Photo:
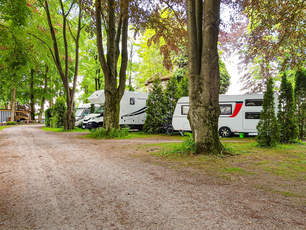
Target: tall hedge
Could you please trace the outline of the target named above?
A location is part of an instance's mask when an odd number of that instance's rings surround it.
[[[298,127],[299,134],[299,138],[305,138],[306,134],[305,132],[306,126],[306,77],[306,71],[304,70],[296,72],[295,77],[295,88],[294,92],[296,103],[296,120]]]
[[[165,106],[166,113],[164,115],[164,119],[167,123],[171,124],[173,115],[177,102],[181,96],[181,92],[176,78],[174,77],[172,77],[168,80],[166,88],[164,92]]]
[[[285,73],[282,75],[282,79],[280,89],[280,94],[278,98],[278,116],[277,114],[280,133],[280,141],[283,143],[287,143],[297,138],[298,136],[298,130],[295,119],[295,102],[294,102],[292,85],[291,83],[287,81],[287,77]]]
[[[50,125],[52,114],[52,108],[47,108],[49,109],[45,110],[45,126],[48,127],[52,127]]]
[[[165,99],[163,92],[163,90],[159,79],[157,79],[153,81],[153,82],[151,90],[147,100],[147,107],[148,105],[146,120],[145,120],[143,128],[144,132],[149,133],[160,133],[161,129],[161,127],[163,124],[163,119],[166,112]]]
[[[268,147],[277,145],[279,142],[280,136],[279,129],[276,118],[275,111],[274,95],[273,86],[273,81],[271,77],[267,82],[266,92],[264,94],[262,108],[264,109],[261,111],[260,118],[258,125],[257,124],[258,134],[256,140],[260,146],[264,147]]]
[[[52,108],[52,116],[50,120],[50,126],[54,128],[58,128],[65,125],[65,115],[66,111],[65,98],[61,97],[58,97],[56,100],[56,102]]]

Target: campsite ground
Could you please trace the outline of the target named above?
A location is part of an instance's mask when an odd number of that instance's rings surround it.
[[[83,137],[85,133],[57,133],[43,131],[41,125],[7,127],[0,132],[0,229],[306,229],[306,202],[305,147],[301,146],[293,149],[289,146],[275,150],[278,155],[272,151],[268,154],[253,147],[251,141],[234,140],[236,144],[230,146],[239,154],[231,157],[181,156],[171,156],[165,152],[160,154],[160,150],[180,141],[179,138],[157,137],[152,138],[148,137],[116,140],[94,140]],[[298,176],[290,171],[291,167],[299,172]]]

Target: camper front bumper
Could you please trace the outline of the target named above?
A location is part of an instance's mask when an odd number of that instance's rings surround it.
[[[88,122],[85,126],[84,128],[86,129],[90,129],[97,128],[97,123],[93,122]]]

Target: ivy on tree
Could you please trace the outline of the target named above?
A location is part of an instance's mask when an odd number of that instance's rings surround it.
[[[273,89],[273,79],[269,77],[267,84],[266,88],[267,88],[266,92],[264,94],[262,108],[264,109],[261,111],[260,118],[258,125],[257,124],[258,134],[256,140],[261,147],[267,147],[276,146],[278,143],[280,138],[279,127],[278,127],[276,118],[275,113],[274,92]]]
[[[147,100],[147,107],[148,105],[146,120],[145,120],[143,128],[146,133],[158,133],[160,132],[160,128],[163,124],[163,118],[166,112],[165,99],[163,92],[163,90],[159,79],[155,79],[153,82],[151,90]]]
[[[295,88],[294,92],[296,103],[296,120],[298,127],[299,134],[299,138],[304,138],[305,136],[305,129],[306,123],[305,125],[306,117],[306,100],[305,102],[306,96],[306,71],[304,70],[296,72],[295,77]]]
[[[296,139],[298,135],[298,131],[297,126],[295,122],[294,103],[292,84],[291,83],[287,81],[287,77],[285,73],[282,76],[282,78],[280,90],[280,94],[278,98],[278,114],[277,114],[280,133],[280,141],[283,143],[287,143],[291,140],[292,140]]]

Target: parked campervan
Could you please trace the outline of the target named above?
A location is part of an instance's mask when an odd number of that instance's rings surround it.
[[[219,117],[218,126],[218,132],[221,137],[228,137],[234,134],[244,133],[247,134],[257,134],[257,129],[256,127],[259,121],[260,117],[260,113],[262,109],[263,98],[263,94],[247,94],[243,95],[219,95],[219,102],[221,113]],[[173,116],[172,123],[173,129],[182,133],[185,131],[191,131],[190,123],[187,118],[187,116],[189,109],[189,97],[183,97],[178,100]],[[275,95],[275,108],[277,108],[277,100],[277,95]],[[275,113],[277,114],[277,109],[276,109]]]
[[[76,108],[75,117],[75,126],[80,126],[82,124],[83,120],[86,115],[90,114],[90,112],[91,104],[89,103],[85,104],[83,104],[79,105],[77,109]],[[95,104],[95,110],[99,108],[100,106],[97,104]]]
[[[131,91],[125,91],[123,96],[120,102],[120,113],[119,122],[120,126],[127,125],[133,129],[142,130],[144,122],[146,118],[146,109],[147,111],[146,101],[148,97],[148,93],[143,93]],[[83,128],[91,129],[92,128],[103,127],[103,110],[98,116],[92,117],[84,123]],[[105,97],[104,90],[100,90],[93,93],[88,99],[91,103],[98,104],[103,107],[105,102]]]

